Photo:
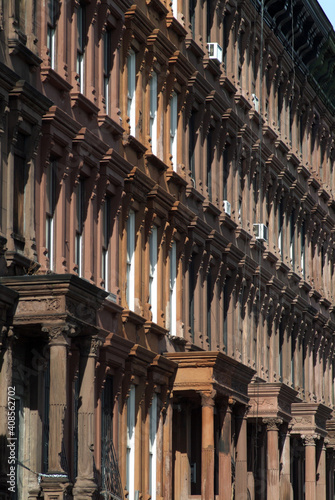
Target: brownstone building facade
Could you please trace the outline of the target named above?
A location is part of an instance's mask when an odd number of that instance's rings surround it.
[[[0,498],[60,500],[70,499],[193,500],[334,500],[335,417],[334,308],[335,154],[334,31],[315,0],[171,0],[9,0],[0,2],[0,178],[0,319]],[[15,493],[8,491],[9,415],[12,391],[15,403]]]

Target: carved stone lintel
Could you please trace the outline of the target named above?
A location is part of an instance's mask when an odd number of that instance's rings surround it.
[[[273,418],[269,418],[263,419],[263,423],[267,426],[267,430],[270,431],[276,430],[277,431],[279,430],[279,426],[283,423],[283,420],[280,418],[275,417]]]

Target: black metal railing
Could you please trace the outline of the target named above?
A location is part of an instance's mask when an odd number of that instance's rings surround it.
[[[112,440],[105,440],[102,444],[102,465],[101,469],[102,475],[102,489],[101,494],[105,500],[123,500],[123,492],[120,474],[119,471],[118,463],[114,447]]]

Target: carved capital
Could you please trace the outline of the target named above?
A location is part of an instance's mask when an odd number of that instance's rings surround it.
[[[46,325],[42,326],[42,332],[47,334],[50,346],[51,345],[64,345],[68,346],[69,342],[68,339],[68,335],[70,328],[70,326],[64,323],[65,324],[55,325]]]
[[[303,435],[301,436],[304,442],[304,445],[307,446],[315,446],[316,444],[315,440],[317,439],[317,435],[313,434],[314,435]]]
[[[82,356],[90,357],[94,357],[98,354],[98,350],[102,345],[103,344],[102,340],[95,336],[95,337],[88,338],[80,341],[79,347]]]
[[[215,405],[215,401],[214,399],[216,395],[216,391],[214,390],[206,392],[200,392],[201,400],[201,406],[204,407],[214,407]]]
[[[283,420],[280,418],[276,418],[276,417],[274,418],[269,418],[263,419],[263,423],[267,426],[267,431],[277,431],[279,430],[279,426],[283,423]]]

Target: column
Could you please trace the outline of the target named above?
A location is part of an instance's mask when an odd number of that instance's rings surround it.
[[[327,448],[327,462],[326,460],[327,466],[327,486],[327,500],[333,500],[334,498],[334,449],[332,448]]]
[[[272,499],[279,498],[279,490],[280,492],[279,483],[279,458],[278,435],[279,427],[282,423],[282,419],[278,418],[269,418],[267,419],[263,419],[263,423],[266,425],[267,431],[267,498]]]
[[[69,483],[68,472],[65,468],[64,451],[64,434],[66,423],[66,413],[68,405],[67,392],[68,394],[68,355],[69,341],[67,334],[69,327],[65,323],[60,325],[42,327],[42,331],[48,334],[49,338],[50,364],[50,383],[49,406],[49,431],[48,454],[48,473],[51,476],[43,478],[42,483],[42,488],[45,500],[60,500],[66,498],[66,490]],[[61,475],[54,478],[53,474]]]
[[[204,500],[212,500],[214,497],[214,409],[215,403],[214,401],[215,391],[201,394],[202,416],[202,439],[201,462],[201,470],[202,482],[201,486],[202,498]]]
[[[223,500],[231,500],[231,482],[232,478],[231,463],[231,420],[232,412],[231,399],[225,405],[220,406],[220,424],[221,426],[220,431],[219,454],[219,498]]]
[[[101,342],[96,336],[88,339],[82,339],[80,345],[80,381],[78,417],[78,473],[73,491],[73,496],[75,500],[84,498],[88,500],[94,497],[97,487],[94,476],[94,441],[95,443],[94,428],[95,392],[95,368],[97,352]]]
[[[163,435],[163,498],[172,498],[172,484],[173,468],[172,445],[172,424],[173,408],[171,400],[166,403],[167,405],[166,411],[162,410],[164,416]]]
[[[316,487],[316,497],[318,500],[322,500],[326,499],[326,444],[323,438],[319,444],[318,442],[318,446],[320,453],[319,458],[317,466],[317,474],[316,476],[317,480]]]
[[[316,464],[315,441],[315,435],[307,435],[304,437],[305,453],[305,500],[316,500]]]
[[[239,410],[236,416],[236,430],[238,435],[237,439],[236,448],[236,455],[235,478],[235,500],[247,500],[247,412],[244,406],[239,409]]]
[[[282,443],[282,455],[281,459],[282,465],[282,472],[280,476],[280,498],[283,500],[291,500],[293,497],[293,491],[291,483],[290,474],[290,465],[291,467],[290,459],[290,455],[291,451],[290,446],[290,429],[286,427],[281,435]]]

